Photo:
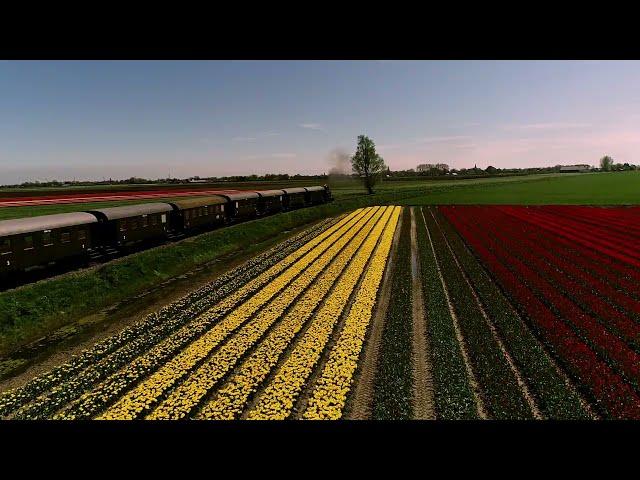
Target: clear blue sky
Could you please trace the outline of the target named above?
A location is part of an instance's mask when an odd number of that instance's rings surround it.
[[[621,162],[640,163],[640,62],[603,62],[375,61],[324,61],[80,62],[24,62],[0,61],[0,184],[29,180],[142,176],[151,178],[264,173],[323,173],[331,168],[331,154],[336,148],[352,153],[358,133],[371,136],[391,169],[413,168],[419,163],[447,163],[453,167],[516,167],[579,163],[596,164],[601,156],[608,153]]]

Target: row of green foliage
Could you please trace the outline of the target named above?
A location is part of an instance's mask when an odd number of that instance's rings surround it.
[[[436,415],[438,419],[452,420],[457,419],[477,419],[477,411],[472,389],[469,382],[461,349],[458,343],[446,296],[439,275],[436,261],[421,210],[417,208],[416,213],[418,248],[420,252],[420,265],[427,324],[427,331],[430,344]]]
[[[419,194],[414,189],[408,191],[358,196],[318,206],[280,214],[223,228],[178,242],[138,253],[94,268],[68,274],[0,293],[0,354],[4,354],[34,339],[84,316],[93,314],[108,306],[140,293],[168,279],[185,273],[202,264],[232,253],[256,250],[259,243],[281,238],[282,233],[328,217],[369,205],[392,204]]]
[[[374,419],[412,419],[412,291],[410,217],[410,209],[404,208],[399,240],[393,259],[393,274],[391,279],[390,300],[385,319],[373,395],[372,415]]]
[[[518,367],[536,400],[541,413],[547,418],[560,419],[582,419],[589,418],[574,390],[565,383],[541,345],[479,262],[467,248],[451,224],[438,212],[436,216],[446,235],[452,248],[474,287],[487,313],[493,321],[503,340],[507,349]]]
[[[471,290],[446,243],[446,239],[431,213],[429,208],[424,213],[432,238],[437,257],[440,263],[444,278],[468,351],[473,370],[479,384],[489,415],[497,419],[523,419],[532,418],[532,412],[505,357],[484,318]]]

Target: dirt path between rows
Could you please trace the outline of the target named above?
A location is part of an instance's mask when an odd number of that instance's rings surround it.
[[[417,234],[414,207],[411,207],[411,254],[412,288],[413,346],[413,373],[414,377],[413,388],[414,418],[420,420],[435,420],[434,389],[431,362],[431,351],[427,335],[426,318],[421,277],[417,243]]]
[[[350,410],[347,415],[346,419],[363,420],[370,419],[375,377],[386,314],[390,299],[391,281],[395,269],[394,261],[399,241],[403,218],[403,214],[400,214],[390,252],[379,295],[366,344],[360,373],[353,394]]]

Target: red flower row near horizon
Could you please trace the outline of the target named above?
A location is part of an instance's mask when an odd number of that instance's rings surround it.
[[[640,419],[640,253],[635,247],[640,239],[640,207],[609,208],[570,206],[525,207],[521,206],[443,206],[440,210],[455,227],[517,307],[532,328],[604,417]]]

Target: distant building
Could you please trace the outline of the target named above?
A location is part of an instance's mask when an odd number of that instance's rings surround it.
[[[581,164],[579,165],[564,165],[560,166],[560,172],[563,173],[584,172],[588,172],[591,166],[587,165]]]
[[[445,172],[449,170],[449,166],[446,164],[438,163],[440,164],[421,164],[417,166],[416,171],[419,172],[427,172],[432,170],[436,170],[440,171]]]

